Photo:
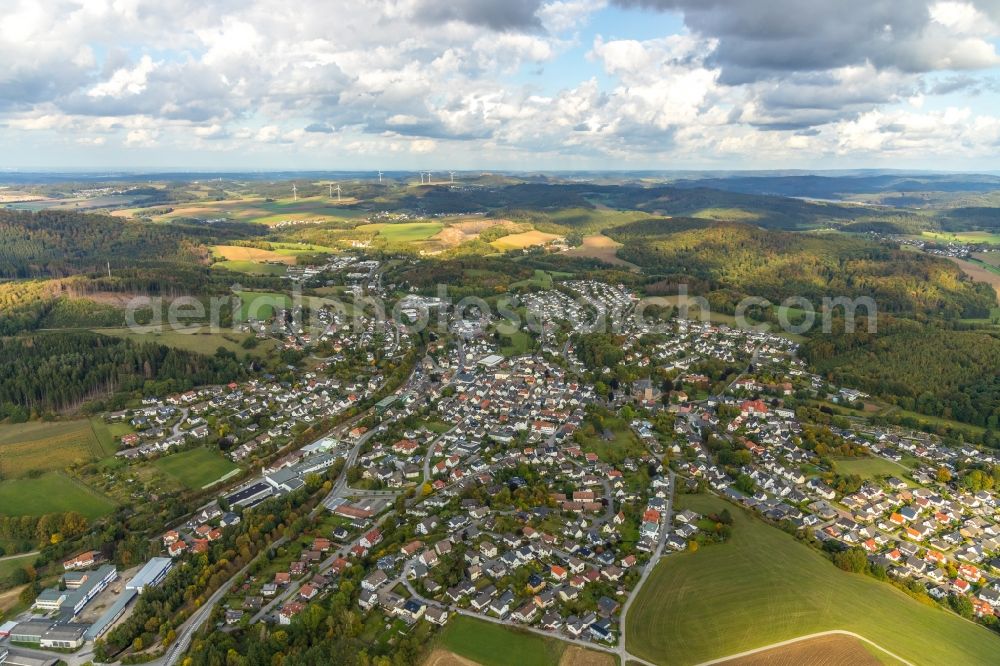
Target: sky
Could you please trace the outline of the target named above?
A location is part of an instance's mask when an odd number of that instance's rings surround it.
[[[1000,169],[1000,0],[267,0],[0,0],[0,169],[98,168],[471,170],[885,168],[980,171]]]

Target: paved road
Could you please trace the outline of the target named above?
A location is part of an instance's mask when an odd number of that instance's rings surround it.
[[[663,528],[660,533],[658,543],[653,555],[645,567],[639,579],[623,605],[619,619],[620,638],[616,651],[623,666],[630,661],[637,661],[641,663],[649,663],[629,653],[626,647],[626,622],[629,609],[643,586],[647,581],[650,575],[661,558],[667,534],[672,523],[674,507],[674,499],[676,480],[676,474],[670,469],[670,494],[666,519],[663,523]]]

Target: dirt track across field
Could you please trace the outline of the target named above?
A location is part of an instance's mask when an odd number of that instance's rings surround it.
[[[879,666],[884,663],[899,663],[887,655],[880,654],[886,661],[875,656],[876,648],[869,648],[860,640],[849,635],[829,634],[810,638],[721,662],[721,666],[798,666],[803,663],[812,666]]]
[[[446,650],[440,649],[434,649],[422,666],[479,666],[478,662],[473,661]]]

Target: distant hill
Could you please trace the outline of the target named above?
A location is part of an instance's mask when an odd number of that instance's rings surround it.
[[[790,296],[802,296],[815,301],[816,308],[825,296],[872,296],[883,313],[942,315],[949,318],[987,316],[997,297],[990,286],[971,282],[952,262],[921,254],[896,250],[842,234],[806,234],[767,230],[749,224],[682,218],[644,220],[615,228],[605,233],[624,245],[617,254],[653,275],[669,276],[672,281],[693,280],[709,291],[733,290],[739,294],[757,295],[777,303]]]

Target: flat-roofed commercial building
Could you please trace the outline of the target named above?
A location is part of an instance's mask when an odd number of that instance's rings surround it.
[[[125,585],[125,589],[130,590],[134,590],[141,595],[146,587],[155,587],[161,583],[165,578],[172,566],[173,562],[171,558],[159,557],[154,557],[146,563],[140,571]]]

